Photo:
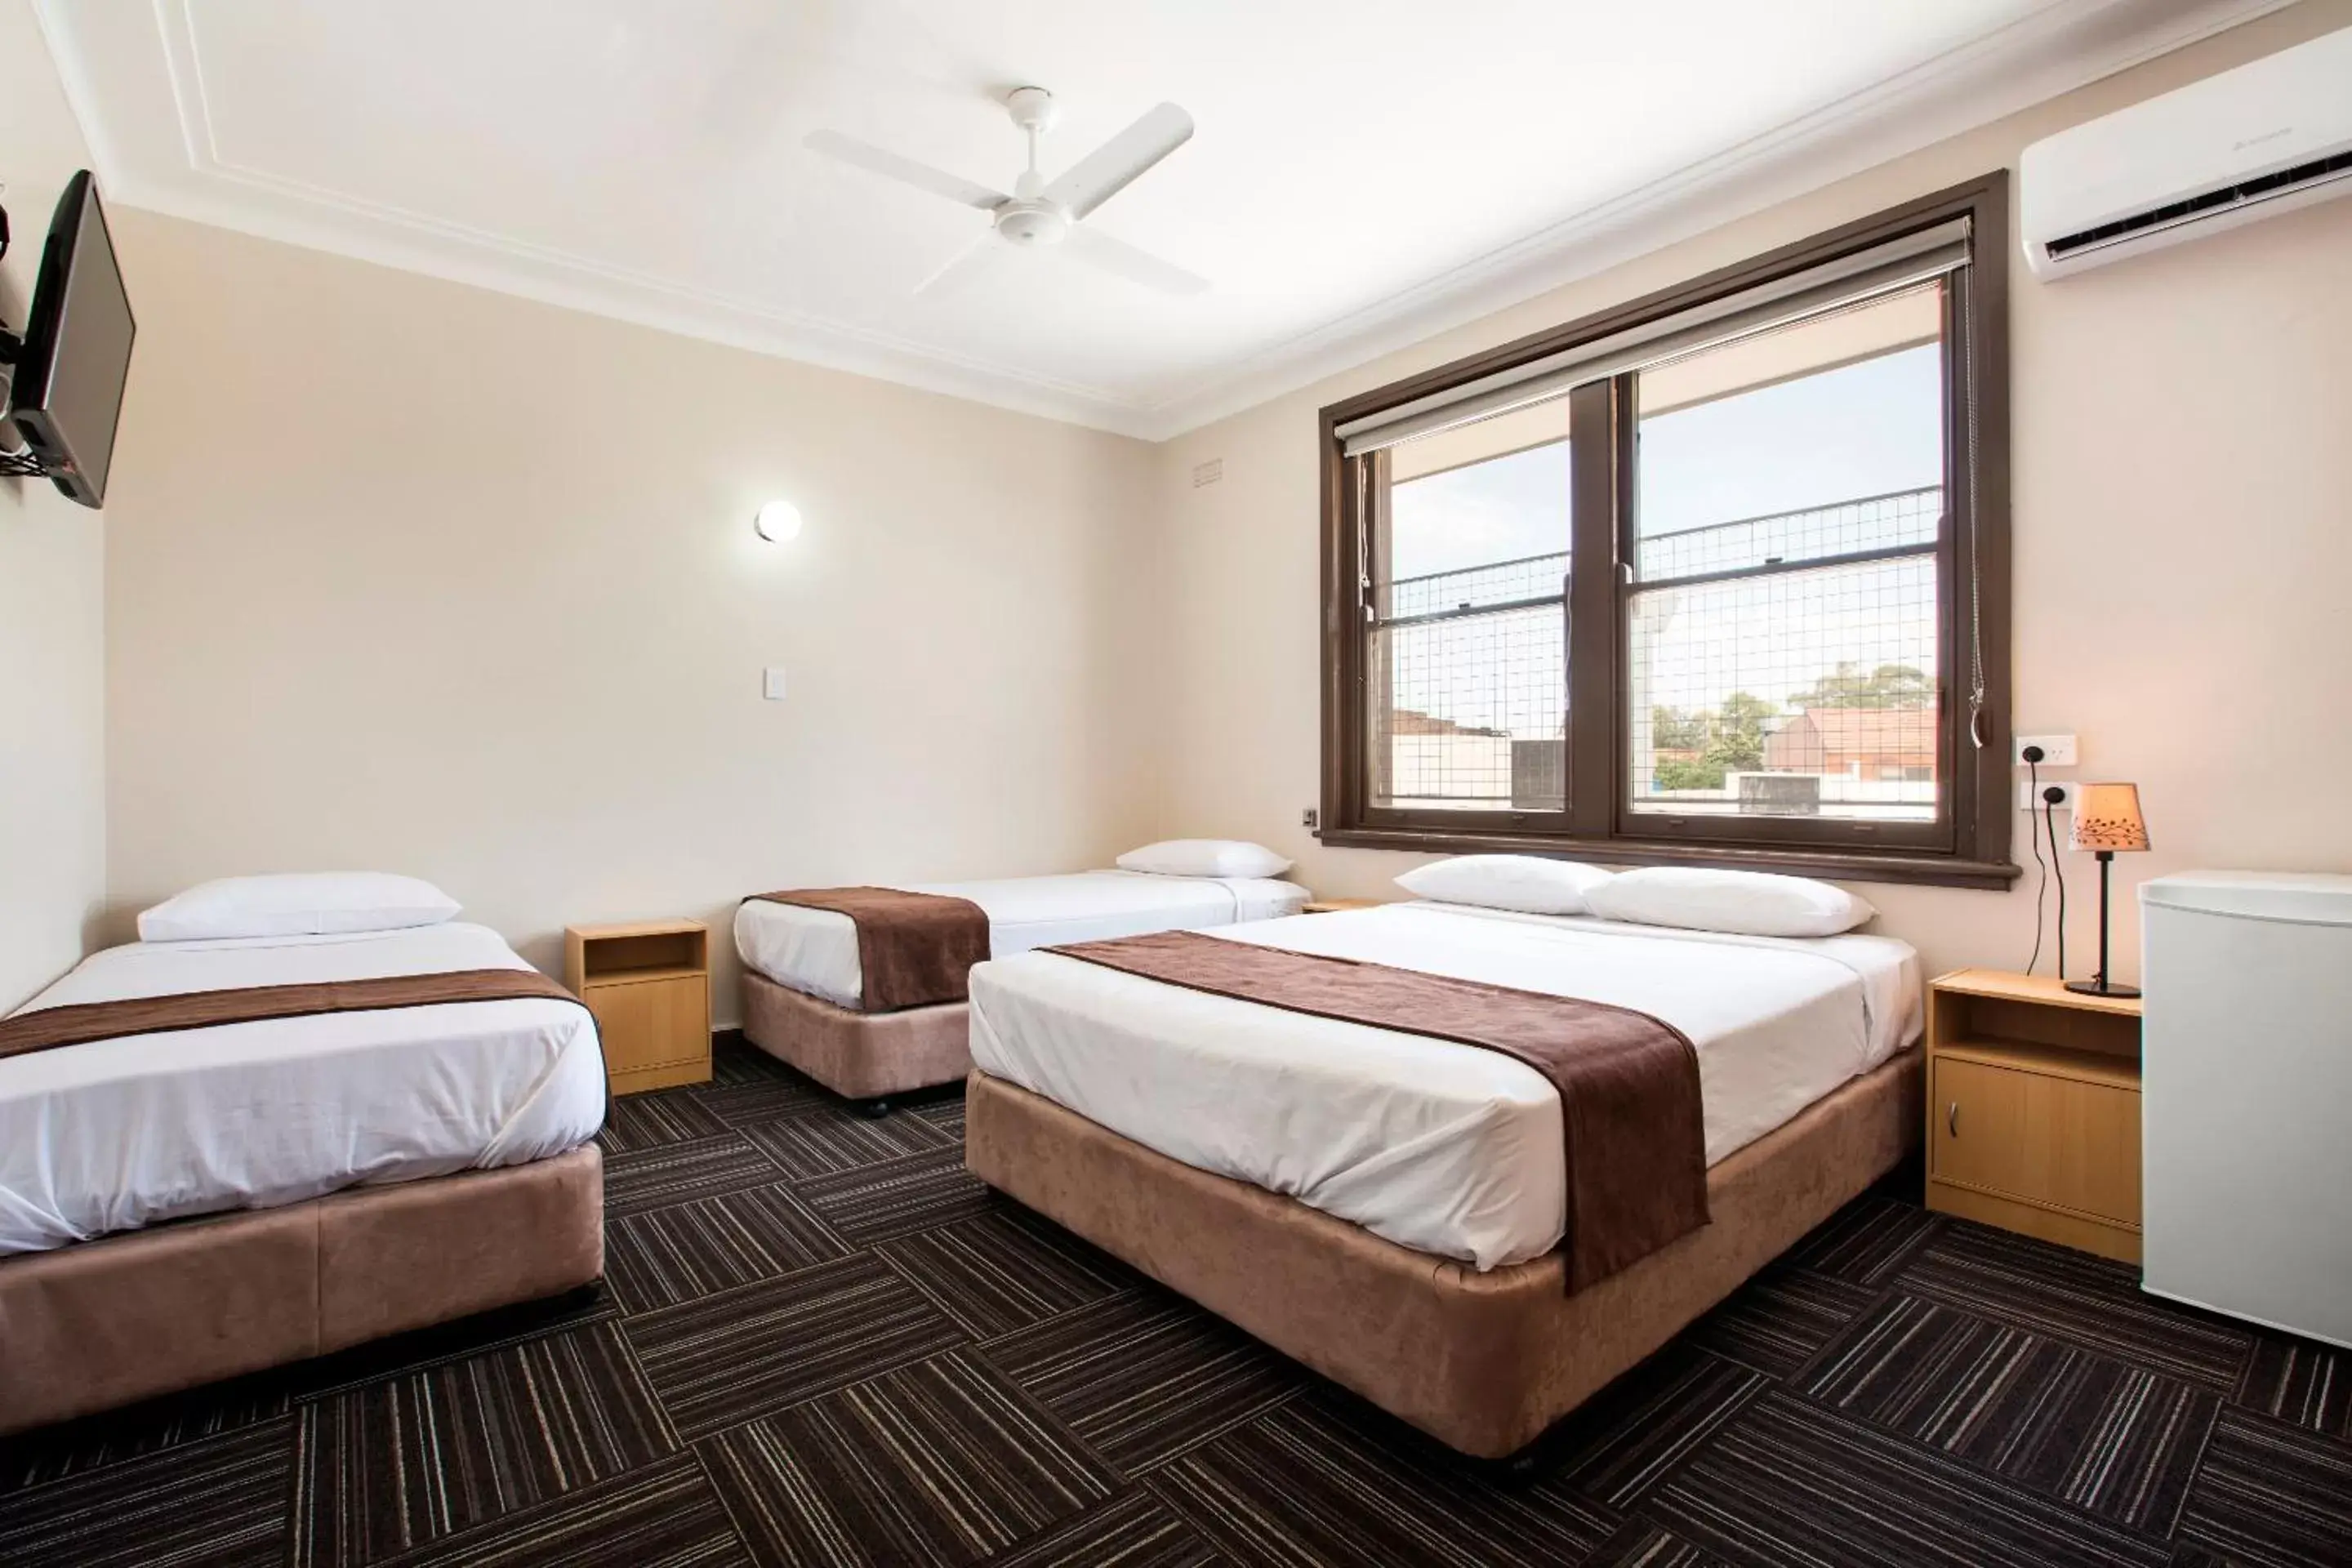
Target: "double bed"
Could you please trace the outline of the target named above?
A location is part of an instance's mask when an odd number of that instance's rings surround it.
[[[0,1432],[19,1429],[589,1283],[602,1274],[602,1162],[593,1141],[605,1113],[604,1073],[593,1019],[482,926],[447,921],[391,931],[139,942],[98,952],[0,1025]],[[305,1010],[206,1025],[135,1023],[234,993]],[[488,999],[405,1002],[428,978],[471,979]],[[76,1020],[97,1037],[38,1044]]]
[[[748,900],[738,908],[733,931],[744,971],[744,1028],[747,1040],[852,1100],[878,1100],[919,1088],[957,1081],[970,1069],[966,1003],[960,998],[909,1006],[870,1006],[857,928],[849,914],[763,899]],[[906,886],[900,892],[969,902],[986,919],[988,954],[999,959],[1048,945],[1166,931],[1207,929],[1296,914],[1309,899],[1305,888],[1269,877],[1198,876],[1106,869],[1070,874]]]
[[[1199,991],[1050,952],[992,962],[972,971],[968,1162],[981,1177],[1465,1453],[1503,1458],[1660,1344],[1896,1163],[1916,1139],[1921,989],[1916,956],[1904,942],[1874,936],[1759,937],[1421,901],[1223,929],[1214,938],[1628,1008],[1680,1031],[1697,1058],[1709,1224],[1571,1293],[1559,1250],[1567,1226],[1561,1094],[1535,1068],[1489,1049]]]

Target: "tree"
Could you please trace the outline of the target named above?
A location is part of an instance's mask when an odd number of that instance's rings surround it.
[[[1931,707],[1936,700],[1935,683],[1920,670],[1910,666],[1885,664],[1864,675],[1856,663],[1841,662],[1833,672],[1819,678],[1813,686],[1789,698],[1790,705],[1798,709],[1901,709]]]
[[[1661,704],[1652,710],[1651,742],[1654,748],[1664,751],[1699,751],[1707,744],[1709,734],[1708,716],[1701,712],[1688,711]]]
[[[1669,759],[1657,763],[1654,771],[1654,786],[1662,791],[1687,790],[1718,790],[1725,785],[1727,774],[1726,767],[1703,761]]]
[[[1763,766],[1767,721],[1778,712],[1776,706],[1748,692],[1737,691],[1725,698],[1716,722],[1714,734],[1700,760],[1727,772],[1756,771]]]

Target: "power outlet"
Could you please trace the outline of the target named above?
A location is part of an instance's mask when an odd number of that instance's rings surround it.
[[[1309,807],[1302,810],[1301,816],[1301,826],[1310,830],[1318,830],[1319,826],[1319,808]]]
[[[2023,752],[2028,746],[2039,746],[2044,753],[2037,764],[2043,767],[2072,767],[2078,764],[2076,737],[2070,733],[2057,734],[2022,735],[2016,737],[2013,762],[2020,766],[2027,765]]]
[[[2038,812],[2043,804],[2042,794],[2053,789],[2062,792],[2062,797],[2055,805],[2057,809],[2072,812],[2075,804],[2076,787],[2074,782],[2044,779],[2038,792],[2031,780],[2019,780],[2017,786],[2019,809]]]

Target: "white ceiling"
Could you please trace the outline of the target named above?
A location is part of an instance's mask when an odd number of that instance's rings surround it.
[[[1622,258],[1992,118],[2282,4],[2284,0],[39,0],[37,9],[113,200],[1128,433],[1162,437]],[[1023,82],[1052,89],[1064,116],[1043,157],[1049,176],[1163,99],[1192,111],[1196,137],[1088,222],[1214,280],[1207,295],[1172,299],[1034,253],[943,299],[911,290],[986,222],[982,216],[819,159],[800,143],[819,126],[844,132],[1005,189],[1023,149],[998,100]]]

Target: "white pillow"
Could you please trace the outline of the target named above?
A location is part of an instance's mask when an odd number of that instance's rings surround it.
[[[1586,864],[1519,855],[1474,855],[1439,860],[1395,878],[1397,885],[1421,898],[1440,901],[1540,914],[1565,915],[1588,913],[1590,890],[1612,879],[1610,872]]]
[[[1612,878],[1590,896],[1593,911],[1610,920],[1741,934],[1783,937],[1824,937],[1846,931],[1875,917],[1876,910],[1866,901],[1830,884],[1793,876],[1697,868],[1659,867],[1634,869]]]
[[[140,913],[139,936],[145,942],[374,931],[425,926],[448,921],[461,907],[432,884],[415,879],[382,872],[288,874],[224,879],[202,883]]]
[[[1152,844],[1118,857],[1117,865],[1130,871],[1176,876],[1213,878],[1272,878],[1288,869],[1293,862],[1262,846],[1248,842],[1205,839],[1180,839]]]

